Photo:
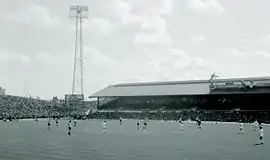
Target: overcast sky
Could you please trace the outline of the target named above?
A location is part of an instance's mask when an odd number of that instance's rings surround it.
[[[53,96],[63,97],[65,93],[71,93],[75,34],[75,22],[68,18],[68,4],[81,4],[89,6],[89,19],[84,22],[84,79],[85,83],[84,87],[85,95],[89,95],[110,84],[129,82],[158,81],[199,79],[208,79],[211,73],[216,72],[222,77],[245,77],[270,76],[270,39],[269,0],[141,0],[4,0],[0,0],[0,85],[6,89],[8,94],[24,96],[28,92],[33,96],[49,99]]]

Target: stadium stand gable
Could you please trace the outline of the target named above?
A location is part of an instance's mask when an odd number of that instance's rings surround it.
[[[134,83],[130,83],[111,85],[95,93],[91,96],[89,96],[89,98],[100,97],[114,97],[137,96],[159,96],[182,95],[201,95],[210,94],[210,90],[209,86],[210,84],[209,80],[194,80],[190,81],[180,81],[160,82],[156,82]],[[225,82],[231,81],[229,82],[250,81],[266,83],[264,82],[270,82],[270,77],[256,77],[254,78],[244,78],[222,79],[217,79],[216,82]]]

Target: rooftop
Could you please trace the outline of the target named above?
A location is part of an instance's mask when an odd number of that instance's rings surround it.
[[[150,96],[173,95],[199,95],[208,94],[210,93],[209,84],[210,84],[209,80],[192,80],[188,81],[175,81],[159,82],[155,82],[133,83],[126,83],[122,84],[110,85],[99,91],[93,94],[90,98],[97,97],[110,97],[133,96]],[[220,83],[231,82],[249,81],[258,82],[263,82],[267,81],[270,82],[270,77],[253,77],[251,78],[242,78],[220,79],[216,79],[215,81]]]

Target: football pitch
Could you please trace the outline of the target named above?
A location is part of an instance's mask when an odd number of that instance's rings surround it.
[[[254,130],[251,124],[244,124],[245,134],[243,135],[238,134],[239,130],[239,124],[203,124],[202,130],[198,131],[195,123],[190,128],[185,123],[183,132],[180,131],[180,126],[178,122],[149,121],[148,126],[146,131],[137,129],[135,120],[124,120],[121,126],[117,120],[107,121],[106,126],[107,133],[105,135],[102,130],[102,120],[93,120],[77,121],[77,126],[72,128],[72,132],[71,136],[67,136],[68,125],[68,121],[62,120],[59,121],[59,127],[57,128],[53,120],[51,130],[47,130],[47,121],[43,121],[25,120],[19,122],[15,121],[9,122],[0,122],[0,160],[84,160],[230,160],[270,160],[270,126],[264,126],[265,144],[263,145],[254,146],[258,141],[258,132]]]

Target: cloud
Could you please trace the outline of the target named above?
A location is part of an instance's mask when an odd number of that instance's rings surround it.
[[[129,3],[131,7],[132,5],[132,12],[137,14],[140,15],[165,15],[170,16],[173,12],[173,10],[174,0],[146,0],[148,1],[142,0],[130,0]]]
[[[59,26],[60,24],[60,20],[56,17],[52,16],[49,11],[45,8],[41,6],[33,4],[32,4],[25,7],[24,7],[17,12],[11,15],[10,14],[10,19],[13,21],[20,23],[32,24],[37,25],[41,27],[50,27]]]
[[[173,12],[173,6],[174,0],[151,0],[149,1],[145,1],[141,4],[144,6],[148,6],[143,8],[146,10],[148,10],[152,11],[152,14],[159,15],[166,15],[168,16],[172,14]]]
[[[264,44],[269,44],[270,42],[270,35],[267,35],[262,38],[261,39],[261,43]]]
[[[142,16],[134,14],[133,14],[124,21],[123,22],[124,25],[138,25],[142,28],[140,29],[145,29],[149,31],[151,30],[151,31],[159,33],[166,33],[167,31],[167,26],[165,20],[159,16]]]
[[[125,66],[125,68],[117,68],[122,73],[120,79],[124,80],[124,82],[153,81],[181,80],[188,79],[192,79],[197,77],[201,78],[203,77],[208,78],[213,69],[213,68],[218,69],[220,64],[211,60],[196,56],[192,56],[184,51],[180,49],[169,49],[163,52],[158,52],[144,53],[145,56],[138,60],[135,58],[131,58],[133,59],[121,63],[119,66]]]
[[[167,26],[165,20],[159,16],[149,16],[141,17],[137,15],[132,15],[128,22],[129,23],[136,23],[140,25],[142,30],[136,35],[133,42],[135,43],[133,44],[160,44],[169,45],[173,44],[173,41],[170,35],[170,34],[167,33]]]
[[[243,38],[243,42],[248,43],[252,42],[253,41],[249,38]]]
[[[176,69],[188,67],[195,67],[202,68],[206,66],[207,64],[207,63],[203,58],[199,57],[192,56],[187,53],[184,51],[180,49],[171,49],[171,57],[170,61],[174,62],[174,66]]]
[[[115,61],[110,57],[100,52],[98,49],[91,47],[86,46],[85,48],[84,46],[84,61],[88,63],[86,65],[91,67],[95,66],[96,67],[113,67],[117,65]]]
[[[225,10],[218,0],[191,0],[187,1],[177,0],[80,0],[76,3],[89,5],[89,19],[84,21],[83,31],[84,53],[84,67],[85,95],[88,95],[110,84],[125,82],[181,80],[194,79],[208,79],[211,73],[218,72],[222,77],[245,76],[260,76],[270,74],[265,68],[269,67],[269,49],[268,45],[270,37],[266,35],[269,24],[261,18],[257,19],[259,24],[263,21],[262,25],[251,24],[249,13],[257,13],[256,17],[262,17],[260,14],[263,8],[256,5],[252,8],[252,12],[240,2],[226,2],[231,14],[237,17],[224,17],[221,21],[195,16],[188,16],[191,12],[197,14],[210,14],[223,15]],[[61,96],[71,91],[73,67],[75,32],[75,22],[68,18],[68,7],[72,0],[60,0],[56,2],[52,0],[35,2],[29,1],[21,1],[15,4],[10,1],[0,2],[0,28],[1,32],[0,43],[0,66],[1,76],[0,83],[4,85],[9,93],[17,95],[24,95],[23,82],[27,81],[29,85],[28,91],[33,95],[50,98],[54,95]],[[260,45],[254,42],[256,35],[265,35],[265,45]],[[250,38],[252,42],[244,43],[246,37]],[[194,45],[191,41],[202,45]],[[253,29],[246,28],[246,26],[253,27]],[[246,35],[239,35],[242,31]],[[237,14],[241,8],[241,14]],[[231,4],[240,5],[235,7]]]
[[[154,17],[148,18],[146,22],[145,20],[143,24],[142,23],[142,28],[147,29],[152,29],[154,30],[158,33],[166,33],[167,29],[166,27],[166,23],[164,19],[163,20],[160,16],[156,16]]]
[[[247,53],[239,51],[239,50],[235,48],[231,48],[230,50],[229,48],[229,52],[234,56],[239,56],[243,57],[249,55]]]
[[[90,31],[97,32],[97,31],[103,34],[108,34],[115,26],[115,24],[114,24],[108,20],[106,19],[95,17],[92,18],[84,22],[84,28],[85,28]]]
[[[125,24],[137,24],[146,23],[148,20],[148,16],[141,16],[136,14],[132,14],[130,15],[129,15],[122,19],[122,23]]]
[[[162,33],[161,34],[151,33],[141,33],[137,35],[134,39],[134,44],[154,44],[159,45],[157,44],[167,45],[171,45],[173,44],[173,40],[172,40],[170,35]]]
[[[164,15],[170,15],[174,12],[173,11],[174,0],[162,0],[161,4],[158,8],[158,10],[157,8],[159,14]]]
[[[30,61],[32,61],[30,57],[26,55],[19,55],[21,56],[17,55],[15,56],[18,56],[18,60],[19,60],[21,64],[28,64],[32,62]]]
[[[89,7],[89,17],[97,17],[110,20],[111,21],[114,23],[120,23],[128,17],[129,17],[131,11],[131,7],[129,3],[127,1],[119,0],[109,0],[111,1],[105,0],[95,0],[93,1],[86,1],[86,5],[90,6]]]
[[[221,67],[217,70],[214,70],[218,72],[219,72],[221,77],[225,78],[240,77],[252,77],[256,76],[260,77],[265,76],[269,76],[269,72],[264,69],[268,67],[269,56],[267,52],[256,51],[245,51],[241,49],[241,50],[237,48],[231,48],[220,53],[218,58],[215,58],[216,61],[219,62]]]
[[[135,24],[133,25],[139,24],[144,29],[151,29],[156,31],[157,32],[161,32],[165,33],[167,31],[166,24],[165,20],[160,16],[163,15],[170,15],[172,11],[173,7],[173,1],[171,0],[159,0],[141,1],[139,0],[135,2],[131,0],[130,5],[132,10],[129,10],[129,12],[124,12],[126,13],[122,20],[122,24]]]
[[[35,55],[35,59],[39,62],[40,62],[46,65],[59,65],[60,62],[65,60],[62,58],[64,57],[58,57],[61,55],[55,55],[48,53],[42,52],[40,52]]]
[[[26,65],[30,63],[31,63],[32,59],[28,56],[23,54],[9,53],[11,52],[2,51],[0,55],[0,63],[4,63],[11,64],[13,62],[18,63],[22,65]]]
[[[264,51],[257,51],[256,54],[263,57],[268,58],[270,58],[270,54]]]
[[[131,9],[130,5],[127,3],[123,1],[117,1],[117,3],[115,3],[113,7],[119,17],[121,17],[122,20],[129,16]]]
[[[246,61],[245,62],[250,60],[254,62],[259,60],[263,57],[264,58],[270,58],[270,54],[268,52],[262,51],[260,50],[247,52],[241,51],[240,50],[235,48],[231,48],[229,51],[230,54],[227,55],[229,59],[237,58],[241,59],[242,62]]]
[[[191,38],[190,39],[192,42],[199,43],[206,40],[204,36],[193,35],[189,37]]]
[[[225,11],[224,7],[220,4],[218,0],[188,0],[188,7],[192,10],[199,13],[208,13],[210,12],[218,15],[223,13]]]

